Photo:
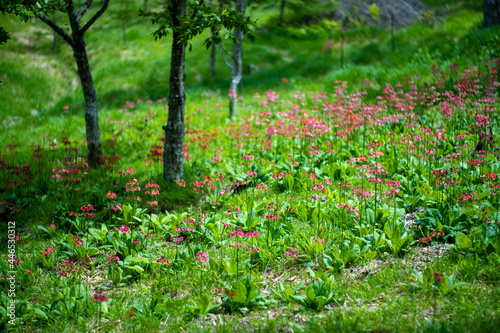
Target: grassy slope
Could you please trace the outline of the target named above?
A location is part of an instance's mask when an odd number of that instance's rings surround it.
[[[245,48],[246,75],[243,81],[244,93],[249,95],[257,90],[276,89],[283,77],[292,78],[298,86],[318,90],[329,90],[337,79],[348,81],[357,89],[367,88],[369,93],[378,90],[383,82],[395,82],[403,76],[419,72],[427,76],[430,65],[435,64],[443,67],[454,62],[464,65],[489,57],[494,57],[498,50],[499,39],[494,30],[486,31],[481,30],[481,13],[468,9],[454,11],[446,21],[437,23],[432,27],[420,24],[396,31],[396,51],[392,52],[389,30],[373,27],[365,27],[354,29],[347,33],[346,51],[346,64],[343,69],[339,69],[339,32],[328,32],[320,28],[309,27],[277,29],[273,24],[275,16],[259,12],[254,14],[262,28],[255,43],[246,43]],[[9,115],[29,117],[33,110],[58,115],[64,105],[71,105],[73,110],[82,110],[83,104],[71,50],[62,40],[58,39],[58,47],[52,52],[52,32],[40,22],[24,24],[9,16],[1,16],[2,24],[14,34],[14,39],[0,49],[0,67],[3,84],[0,97],[3,102],[0,114],[0,123]],[[169,39],[155,42],[150,34],[154,28],[143,18],[131,18],[128,23],[126,46],[121,43],[120,23],[117,19],[117,8],[111,5],[109,12],[89,31],[86,39],[91,66],[102,109],[107,109],[126,100],[155,99],[166,96],[168,91]],[[187,54],[186,63],[188,93],[190,97],[199,97],[210,91],[219,91],[224,96],[228,83],[229,69],[225,66],[218,52],[217,79],[210,79],[208,64],[209,54],[201,44],[203,36],[194,41],[194,51]],[[329,37],[335,41],[333,50],[322,51]],[[373,83],[366,85],[362,84],[365,77]],[[63,22],[64,18],[61,14],[57,22]]]

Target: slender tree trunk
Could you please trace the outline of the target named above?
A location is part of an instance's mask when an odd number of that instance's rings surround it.
[[[143,3],[143,12],[146,13],[147,11],[147,6],[148,0],[144,0]]]
[[[85,116],[86,136],[88,151],[88,164],[93,167],[98,164],[101,153],[101,146],[100,133],[98,119],[98,109],[97,96],[89,65],[84,38],[84,32],[81,31],[80,26],[74,7],[71,2],[67,10],[72,33],[74,57],[76,61],[83,92],[85,105]]]
[[[243,41],[244,37],[242,32],[235,28],[234,36],[235,35],[237,42],[233,45],[232,54],[232,61],[233,59],[232,69],[231,80],[229,92],[229,118],[234,118],[236,114],[237,96],[237,91],[238,85],[242,78],[242,51]],[[245,13],[246,8],[247,0],[235,0],[236,10],[239,13]]]
[[[168,181],[183,178],[183,144],[185,132],[184,119],[185,95],[185,74],[184,70],[185,62],[185,44],[182,43],[180,33],[174,29],[173,36],[171,59],[169,96],[168,101],[168,118],[167,123],[163,128],[165,132],[165,140],[163,156],[164,178]],[[179,18],[186,16],[187,0],[177,0],[173,5],[171,11],[175,27],[180,25]]]
[[[210,74],[213,79],[216,75],[216,46],[214,45],[211,46],[210,63]]]
[[[341,39],[340,56],[340,66],[342,70],[344,66],[344,33],[343,26],[341,26]]]
[[[98,119],[98,109],[97,96],[89,65],[83,35],[78,38],[74,37],[74,55],[77,65],[85,102],[85,115],[86,137],[88,148],[88,161],[91,166],[95,166],[98,164],[101,153],[101,146],[100,133]]]
[[[483,23],[484,27],[487,27],[500,24],[500,0],[484,0],[483,5],[484,19]]]
[[[281,26],[283,25],[284,17],[284,13],[286,4],[286,0],[281,0],[280,10],[279,25]]]

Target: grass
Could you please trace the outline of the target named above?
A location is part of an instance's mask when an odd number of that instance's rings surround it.
[[[397,30],[396,53],[391,50],[389,31],[379,27],[359,27],[346,32],[346,64],[339,67],[339,32],[325,31],[318,27],[288,26],[273,29],[269,13],[262,13],[257,42],[245,45],[246,70],[240,114],[236,123],[226,119],[228,70],[219,60],[216,79],[208,78],[208,53],[201,49],[202,38],[194,40],[194,51],[187,56],[187,81],[185,187],[163,182],[160,162],[151,160],[163,134],[160,126],[165,123],[169,49],[169,40],[154,43],[149,35],[152,27],[139,18],[129,20],[126,45],[122,45],[116,6],[89,32],[87,43],[100,103],[100,121],[106,168],[77,173],[75,166],[85,156],[83,106],[70,50],[61,43],[52,57],[50,34],[38,23],[23,25],[4,15],[2,24],[19,35],[1,50],[0,65],[3,70],[0,115],[2,139],[0,179],[1,221],[16,221],[16,279],[16,323],[7,325],[6,311],[10,296],[2,292],[0,300],[0,330],[95,331],[282,332],[370,331],[375,332],[498,332],[500,289],[499,203],[495,190],[499,161],[496,141],[485,147],[486,153],[474,153],[482,119],[498,131],[498,89],[487,99],[487,78],[472,70],[470,81],[447,69],[456,61],[461,73],[471,64],[486,72],[485,60],[498,58],[498,28],[481,29],[481,14],[466,4],[432,26],[417,24]],[[0,286],[8,291],[10,266],[6,233],[1,233]],[[138,179],[142,200],[135,210],[127,182]],[[159,196],[144,193],[147,183],[161,186]],[[95,217],[74,217],[91,203]],[[447,73],[442,80],[431,75],[431,64]],[[229,234],[239,230],[260,234],[251,238]],[[391,182],[400,181],[400,192],[391,198]],[[452,179],[460,183],[447,188],[436,182]],[[265,101],[270,89],[277,95],[276,102]],[[236,190],[233,183],[245,180],[251,182]],[[209,261],[200,263],[198,252],[209,255]],[[473,93],[467,85],[473,82],[482,86]],[[431,268],[430,281],[418,278]],[[334,49],[322,50],[331,37]],[[421,94],[416,101],[411,97],[415,88]],[[253,250],[251,254],[239,247],[240,243]],[[452,105],[449,118],[444,103]],[[343,91],[338,81],[349,82]],[[384,91],[389,82],[396,90]],[[452,178],[441,180],[439,171]],[[157,200],[158,208],[145,203]],[[475,118],[476,113],[492,119]],[[463,102],[452,97],[461,94]],[[107,297],[102,303],[93,299]]]

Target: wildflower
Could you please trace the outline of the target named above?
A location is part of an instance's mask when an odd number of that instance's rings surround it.
[[[111,263],[115,262],[119,261],[119,257],[117,256],[111,256],[106,259],[108,259],[107,264],[108,265],[113,264]]]
[[[120,232],[123,233],[127,233],[131,230],[130,229],[128,226],[122,225],[120,229]]]
[[[198,252],[196,255],[196,260],[200,262],[201,263],[210,261],[209,260],[209,254],[206,252]]]
[[[102,303],[103,302],[108,302],[108,298],[103,294],[100,294],[94,293],[92,298],[94,302],[95,301],[98,301]]]
[[[178,183],[179,186],[181,187],[185,187],[186,185],[186,184],[185,180],[176,179],[175,182]]]
[[[169,264],[169,263],[168,259],[162,258],[158,258],[157,261],[157,263],[164,263]]]
[[[48,257],[51,253],[56,251],[56,249],[51,246],[50,245],[48,249],[44,249],[44,253],[40,255],[41,257],[46,256],[44,257]]]
[[[211,158],[212,162],[212,164],[217,164],[221,162],[221,156],[217,155],[215,155],[215,156]]]

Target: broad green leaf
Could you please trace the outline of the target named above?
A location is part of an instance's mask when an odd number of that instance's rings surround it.
[[[229,296],[232,302],[237,303],[241,303],[239,304],[245,305],[247,300],[247,292],[246,288],[244,284],[238,281],[236,281],[233,285],[230,291]]]
[[[468,249],[473,246],[471,241],[465,234],[461,233],[457,233],[456,237],[456,241],[457,247],[461,250]]]

